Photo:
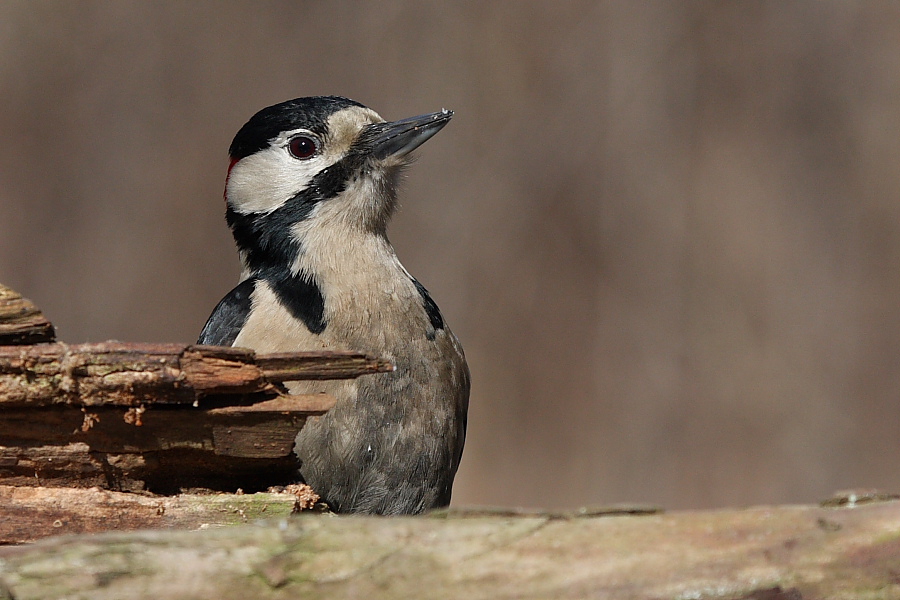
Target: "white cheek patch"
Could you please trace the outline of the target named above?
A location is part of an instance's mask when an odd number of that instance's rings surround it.
[[[271,212],[308,187],[313,177],[332,162],[327,157],[317,156],[307,160],[299,160],[291,156],[287,150],[276,140],[272,146],[242,159],[233,166],[230,172],[226,188],[226,195],[231,206],[235,211],[242,214]]]
[[[284,205],[287,201],[308,188],[313,178],[324,169],[336,163],[345,156],[363,128],[369,124],[384,121],[377,113],[366,108],[352,107],[336,112],[327,119],[328,135],[324,141],[311,132],[301,129],[284,132],[270,142],[270,146],[240,160],[231,167],[226,186],[226,196],[232,209],[241,214],[269,213]],[[297,159],[290,154],[287,147],[291,139],[299,134],[308,135],[320,143],[319,154],[307,160]]]

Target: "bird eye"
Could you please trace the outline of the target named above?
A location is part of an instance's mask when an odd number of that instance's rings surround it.
[[[290,140],[289,149],[291,155],[298,159],[308,159],[315,155],[318,149],[315,140],[306,136],[299,136]]]

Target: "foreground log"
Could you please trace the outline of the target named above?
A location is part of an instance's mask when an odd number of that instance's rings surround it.
[[[886,502],[852,508],[780,507],[613,517],[546,515],[496,516],[453,514],[440,518],[383,518],[302,516],[266,525],[188,532],[150,532],[57,538],[30,546],[0,549],[0,597],[21,600],[50,598],[135,599],[176,598],[258,599],[333,598],[469,598],[573,598],[646,599],[669,598],[769,600],[900,598],[897,570],[900,553],[900,502]]]

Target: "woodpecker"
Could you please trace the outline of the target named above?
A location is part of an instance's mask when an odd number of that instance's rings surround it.
[[[259,352],[331,350],[361,351],[391,361],[397,370],[353,380],[298,382],[289,387],[291,393],[330,393],[338,402],[325,416],[309,419],[295,441],[300,475],[336,513],[413,514],[448,505],[465,438],[470,378],[462,348],[426,289],[402,266],[387,236],[387,225],[397,205],[397,182],[413,151],[444,127],[454,114],[446,110],[388,123],[364,105],[344,97],[302,97],[259,110],[237,133],[229,149],[231,162],[225,182],[226,219],[238,248],[242,266],[241,282],[219,302],[199,336],[199,344],[246,346]]]

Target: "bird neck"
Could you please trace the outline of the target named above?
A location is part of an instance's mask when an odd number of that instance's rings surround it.
[[[322,283],[349,281],[377,281],[380,274],[393,273],[403,269],[384,231],[361,230],[351,228],[321,227],[304,228],[299,224],[295,229],[298,230],[299,250],[291,266],[291,273],[307,275]]]

